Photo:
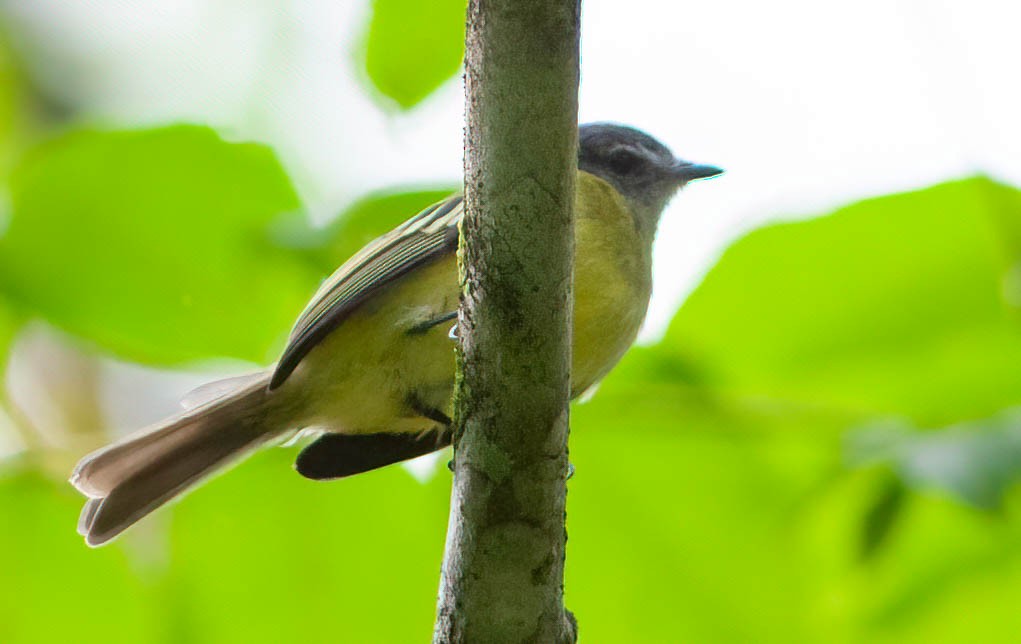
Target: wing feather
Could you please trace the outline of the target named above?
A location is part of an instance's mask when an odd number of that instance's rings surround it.
[[[323,283],[295,324],[286,347],[274,371],[269,388],[274,389],[285,381],[311,349],[315,346],[363,303],[380,291],[414,269],[457,250],[458,227],[463,211],[463,198],[456,195],[421,212],[390,232],[369,243],[347,261],[329,278]]]

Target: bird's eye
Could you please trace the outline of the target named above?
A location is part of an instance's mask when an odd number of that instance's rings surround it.
[[[608,156],[608,163],[611,170],[618,174],[623,175],[629,174],[637,170],[643,164],[643,159],[635,150],[625,147],[614,149]]]

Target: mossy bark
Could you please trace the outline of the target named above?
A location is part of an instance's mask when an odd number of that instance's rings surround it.
[[[576,170],[580,0],[471,0],[468,10],[466,69],[467,119],[465,174],[466,205],[459,255],[462,295],[459,319],[459,368],[455,398],[454,483],[434,642],[574,642],[577,627],[563,603],[570,349],[574,187]]]

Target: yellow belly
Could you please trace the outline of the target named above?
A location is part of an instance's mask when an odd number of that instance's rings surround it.
[[[455,364],[455,341],[448,336],[454,322],[444,323],[423,334],[407,334],[410,327],[458,309],[458,275],[453,255],[422,268],[363,305],[309,353],[283,387],[296,389],[303,400],[304,424],[347,433],[416,432],[434,427],[436,423],[421,416],[408,402],[411,397],[450,416]],[[576,211],[575,299],[573,333],[572,396],[576,396],[600,380],[613,367],[634,340],[646,311],[650,289],[646,256],[623,203],[604,182],[582,172]]]

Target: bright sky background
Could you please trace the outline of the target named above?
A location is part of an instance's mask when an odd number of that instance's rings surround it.
[[[581,120],[614,120],[644,128],[688,159],[726,167],[725,177],[693,185],[672,204],[661,228],[655,264],[655,290],[644,339],[659,335],[685,296],[730,240],[765,221],[821,213],[847,202],[981,172],[1021,186],[1021,84],[1017,80],[1021,3],[1011,0],[862,0],[853,3],[804,0],[683,2],[664,0],[584,0]],[[454,79],[410,113],[383,108],[371,98],[356,56],[370,7],[366,0],[92,0],[0,0],[0,7],[11,19],[15,45],[33,50],[34,75],[50,94],[85,106],[90,118],[113,125],[158,124],[175,121],[209,123],[230,139],[266,141],[278,151],[315,221],[326,221],[359,196],[374,189],[408,185],[457,185],[461,175],[463,104],[461,83]],[[169,387],[175,396],[200,379],[124,365],[107,368],[107,393],[119,427],[129,428],[156,419],[172,402],[123,409],[124,398],[141,400]]]
[[[584,0],[581,119],[622,121],[645,129],[691,160],[716,164],[729,170],[723,179],[695,185],[673,203],[662,227],[656,261],[656,287],[646,337],[653,337],[665,326],[681,300],[730,239],[765,220],[817,213],[862,197],[907,189],[981,171],[1021,186],[1021,85],[1016,80],[1021,51],[1016,29],[1021,22],[1021,4],[1007,0],[865,0],[854,3],[807,0],[684,2],[661,0]],[[328,0],[257,2],[250,0],[104,0],[78,4],[59,0],[5,0],[19,39],[45,49],[47,65],[36,70],[52,93],[82,100],[97,119],[117,123],[158,123],[181,120],[211,123],[230,137],[272,143],[294,177],[311,215],[322,222],[368,190],[404,184],[450,184],[460,182],[463,104],[461,84],[455,80],[408,114],[382,108],[366,92],[356,53],[368,14],[368,2]]]

